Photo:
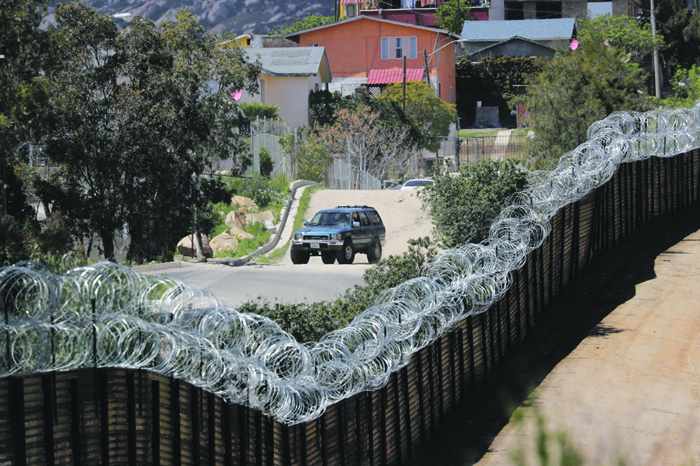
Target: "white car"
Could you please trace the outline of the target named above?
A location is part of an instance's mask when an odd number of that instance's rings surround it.
[[[415,180],[410,180],[405,183],[401,188],[401,190],[415,190],[423,188],[425,186],[434,184],[434,180],[424,179],[413,179]]]

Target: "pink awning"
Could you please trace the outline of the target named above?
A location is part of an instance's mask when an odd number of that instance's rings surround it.
[[[340,0],[340,4],[351,4],[362,3],[362,0]]]
[[[382,69],[374,69],[369,71],[367,84],[380,84],[399,83],[403,81],[403,69],[390,69],[386,70]],[[424,68],[419,68],[417,69],[406,69],[406,81],[422,81],[424,74]]]

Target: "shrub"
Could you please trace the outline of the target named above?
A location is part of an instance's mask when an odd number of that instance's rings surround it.
[[[265,178],[269,179],[271,174],[274,169],[274,166],[271,154],[267,150],[263,145],[260,150],[259,156],[260,162],[260,174]]]
[[[398,256],[391,256],[364,272],[365,285],[357,285],[336,301],[326,301],[311,303],[285,304],[280,303],[252,302],[245,303],[239,310],[243,312],[251,312],[266,316],[278,323],[282,328],[301,342],[316,341],[328,332],[347,326],[353,318],[373,305],[380,294],[384,291],[400,284],[407,280],[421,276],[424,266],[433,259],[437,251],[435,245],[427,237],[409,241],[409,250]]]
[[[444,169],[434,171],[434,184],[417,192],[423,203],[423,208],[429,211],[433,219],[435,234],[448,249],[468,243],[478,243],[488,236],[491,224],[500,212],[507,197],[526,188],[527,181],[526,173],[519,168],[515,160],[509,159],[505,161],[486,160],[475,164],[462,166],[458,176],[452,176]]]

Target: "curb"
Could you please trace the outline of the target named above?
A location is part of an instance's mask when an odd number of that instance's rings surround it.
[[[206,262],[199,262],[194,259],[184,258],[184,260],[173,261],[165,263],[153,264],[133,267],[133,269],[139,272],[149,272],[175,268],[190,267],[196,264],[215,264],[233,266],[240,266],[244,265],[257,256],[268,252],[275,248],[284,232],[293,200],[294,200],[297,190],[302,187],[316,185],[319,183],[305,180],[298,180],[290,183],[290,190],[291,194],[290,198],[283,209],[283,213],[279,223],[280,227],[277,232],[267,243],[248,255],[240,258],[208,258]]]

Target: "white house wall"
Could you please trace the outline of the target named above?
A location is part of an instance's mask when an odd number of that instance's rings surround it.
[[[319,76],[307,77],[277,77],[261,74],[261,92],[264,87],[264,100],[259,93],[253,96],[244,92],[240,102],[249,103],[255,101],[270,105],[276,105],[279,109],[280,118],[290,127],[295,128],[308,125],[308,100],[310,90],[314,90],[317,83],[320,90],[325,88]]]

